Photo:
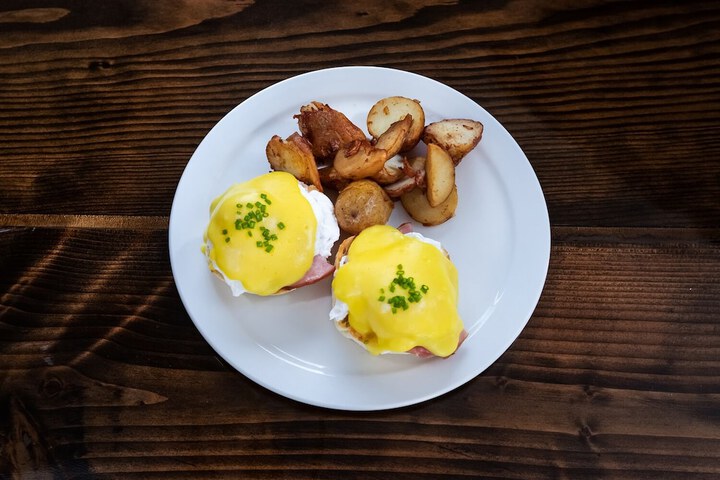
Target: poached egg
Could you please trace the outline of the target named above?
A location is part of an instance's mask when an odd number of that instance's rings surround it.
[[[435,356],[447,357],[456,351],[465,334],[463,323],[458,312],[458,272],[440,243],[416,233],[403,233],[392,226],[378,225],[364,230],[353,239],[345,255],[339,262],[332,284],[334,304],[329,317],[343,334],[356,341],[374,355],[385,353],[411,353],[415,349],[425,349]]]
[[[231,289],[234,297],[246,292],[258,295],[273,295],[300,281],[313,266],[316,255],[326,259],[330,256],[332,247],[339,237],[339,230],[330,199],[317,190],[308,188],[287,172],[271,172],[245,182],[232,185],[222,194],[213,200],[210,206],[210,219],[203,237],[202,250],[206,257],[209,269],[218,275]]]

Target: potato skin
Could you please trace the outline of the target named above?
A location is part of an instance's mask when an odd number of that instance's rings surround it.
[[[449,154],[440,146],[433,144],[427,144],[426,172],[427,198],[429,203],[432,207],[436,207],[445,201],[451,193],[455,185],[455,165]]]
[[[340,228],[346,232],[354,235],[371,226],[376,225],[386,224],[394,207],[394,203],[380,186],[372,180],[363,179],[351,183],[340,192],[335,203],[335,214]]]
[[[326,104],[316,101],[302,107],[299,114],[295,115],[301,134],[312,144],[312,152],[317,160],[330,162],[340,148],[353,141],[366,139],[365,135],[362,130],[351,122],[345,115]]]
[[[478,145],[482,138],[484,127],[482,123],[477,121],[466,119],[446,119],[429,124],[425,128],[421,139],[427,144],[435,144],[443,148],[451,157],[456,166],[465,156]]]
[[[356,140],[341,148],[337,153],[333,162],[333,166],[339,176],[348,180],[359,180],[376,174],[382,169],[387,159],[387,151],[375,148],[366,140]]]
[[[296,132],[284,140],[276,134],[271,138],[266,147],[266,156],[272,169],[276,171],[284,171],[292,174],[300,181],[308,185],[312,185],[320,191],[323,191],[316,162],[312,153],[312,149],[310,143]]]
[[[409,215],[415,220],[426,226],[434,226],[443,223],[453,217],[458,203],[458,198],[457,187],[454,187],[446,200],[434,208],[430,205],[425,191],[420,188],[416,188],[402,195],[400,199],[403,206]]]
[[[403,152],[408,151],[415,147],[420,140],[424,129],[425,119],[424,111],[419,101],[400,96],[393,96],[384,98],[375,103],[371,108],[367,116],[366,124],[369,132],[373,137],[377,139],[391,127],[393,123],[403,120],[409,114],[411,118],[411,123],[400,151]]]

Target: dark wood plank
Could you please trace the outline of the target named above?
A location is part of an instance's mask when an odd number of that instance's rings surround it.
[[[0,259],[0,372],[1,440],[5,470],[79,478],[382,478],[427,478],[479,476],[490,478],[714,478],[720,474],[720,381],[717,374],[720,343],[717,315],[720,305],[720,231],[554,228],[554,243],[547,285],[532,320],[512,347],[484,373],[466,385],[438,399],[394,411],[370,413],[335,412],[302,405],[269,392],[228,368],[202,340],[184,311],[172,284],[164,230],[45,229],[13,228],[0,232],[1,251],[23,244],[24,248]]]
[[[126,0],[109,7],[72,1],[33,3],[14,0],[3,3],[0,68],[0,157],[0,213],[131,215],[166,216],[180,172],[203,136],[229,110],[250,95],[279,80],[312,69],[351,64],[372,64],[412,70],[449,84],[487,108],[509,129],[529,156],[545,190],[553,223],[565,225],[716,227],[720,221],[720,177],[718,115],[720,104],[720,10],[716,1],[563,2],[461,2],[433,0],[418,2],[330,2],[319,11],[313,2],[202,2],[202,7]]]
[[[263,0],[185,2],[126,0],[107,2],[5,0],[0,8],[0,326],[0,478],[190,478],[282,478],[711,479],[720,478],[720,178],[720,3],[708,1],[531,0],[479,2],[452,0],[333,2]],[[475,380],[439,398],[407,408],[371,413],[331,411],[299,404],[266,390],[228,367],[203,340],[184,310],[174,286],[167,251],[167,219],[175,186],[189,157],[208,130],[235,105],[266,86],[304,71],[342,65],[379,65],[415,71],[441,81],[468,95],[500,120],[525,150],[544,188],[551,217],[553,246],[547,284],[532,319],[509,350]]]

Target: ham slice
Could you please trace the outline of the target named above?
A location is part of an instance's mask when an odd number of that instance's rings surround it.
[[[310,268],[300,280],[286,287],[288,289],[292,289],[297,288],[315,283],[327,277],[332,274],[335,268],[334,265],[330,264],[326,259],[319,255],[317,255],[313,258],[313,262]]]
[[[401,233],[405,234],[413,232],[413,225],[409,222],[405,222],[397,227],[397,228]]]
[[[436,356],[424,347],[417,346],[419,347],[415,347],[408,351],[408,353],[415,355],[420,358],[427,358]],[[463,329],[460,335],[457,348],[464,342],[468,335],[467,331]]]

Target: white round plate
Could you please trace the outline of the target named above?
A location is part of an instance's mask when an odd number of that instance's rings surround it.
[[[205,137],[190,160],[177,187],[169,223],[170,258],[177,289],[192,321],[214,350],[242,374],[274,392],[307,404],[342,410],[379,410],[405,406],[431,399],[465,384],[486,369],[510,346],[527,323],[539,299],[546,277],[550,251],[550,227],[544,196],[529,161],[511,136],[488,112],[467,97],[442,83],[408,72],[376,67],[342,67],[311,72],[282,81],[257,93],[229,112]],[[367,112],[377,100],[394,94],[421,100],[428,123],[447,118],[469,118],[484,123],[483,141],[457,166],[459,202],[455,217],[438,227],[415,226],[417,231],[442,242],[459,270],[459,311],[470,336],[451,358],[420,359],[410,355],[373,356],[337,332],[327,316],[331,306],[330,279],[281,296],[263,298],[251,295],[232,296],[228,287],[209,272],[200,249],[212,199],[231,185],[269,171],[264,148],[274,134],[285,138],[298,129],[294,116],[302,106],[316,99],[340,111],[364,131]],[[398,203],[389,223],[395,225],[410,220]]]

